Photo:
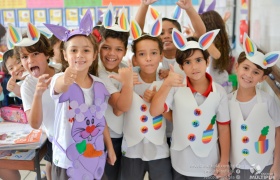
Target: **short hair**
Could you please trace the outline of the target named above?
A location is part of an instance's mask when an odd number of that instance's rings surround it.
[[[162,18],[162,22],[167,21],[171,22],[181,33],[181,26],[177,20],[173,20],[168,18]]]
[[[160,49],[160,54],[162,54],[163,48],[163,44],[161,38],[157,37],[153,37],[148,35],[143,34],[145,35],[143,35],[139,38],[133,41],[131,47],[132,51],[135,55],[136,57],[136,51],[137,51],[136,47],[137,43],[141,42],[139,41],[147,40],[151,40],[157,43],[158,45],[159,51]]]
[[[124,47],[127,48],[128,44],[129,32],[122,32],[116,31],[109,29],[107,29],[103,26],[101,26],[99,31],[100,31],[101,34],[103,39],[104,40],[110,37],[113,38],[118,39],[122,42],[124,43]]]
[[[209,53],[205,50],[204,52],[203,50],[198,48],[193,48],[195,49],[188,49],[184,51],[182,51],[178,49],[177,48],[176,55],[176,62],[180,65],[182,66],[185,60],[193,55],[195,50],[200,50],[202,52],[204,60],[205,60],[206,62],[209,57]],[[193,37],[189,37],[188,39],[187,37],[187,41],[196,41],[196,42],[198,41],[197,38]]]
[[[60,40],[54,35],[53,34],[49,40],[51,47],[52,47],[57,43],[62,41]]]
[[[238,65],[239,65],[244,62],[247,58],[245,53],[244,51],[240,53],[238,58],[237,61]],[[262,68],[260,65],[254,63],[258,69],[262,70],[264,73],[264,75],[269,75],[272,71],[272,67],[268,67],[267,69]],[[256,50],[264,54],[262,50],[260,49],[258,49]]]
[[[9,73],[7,68],[6,63],[9,58],[13,58],[14,56],[14,54],[13,49],[11,49],[7,51],[3,54],[3,64],[2,62],[4,72],[7,73]]]

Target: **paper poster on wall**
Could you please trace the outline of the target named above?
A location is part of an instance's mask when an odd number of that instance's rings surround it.
[[[7,28],[8,24],[9,23],[10,23],[15,26],[16,26],[15,11],[15,10],[8,9],[6,10],[2,10],[3,22],[4,26],[6,26]]]
[[[93,23],[94,27],[96,25],[95,10],[95,8],[82,8],[81,11],[80,20],[82,18],[88,9],[90,9],[92,15]]]
[[[14,8],[26,8],[26,0],[0,0],[1,9]]]
[[[42,23],[47,23],[47,18],[46,9],[35,9],[33,10],[34,24],[36,26],[43,26],[44,28],[44,24]]]
[[[113,6],[126,5],[124,6],[133,5],[140,5],[140,1],[138,0],[128,0],[130,1],[126,0],[103,0],[102,3],[103,6],[108,6],[110,2],[111,2]]]
[[[70,9],[66,9],[65,15],[66,13],[65,21],[65,25],[68,26],[77,26],[79,25],[79,21],[77,20],[79,20],[78,15],[78,9],[74,8],[68,8]]]
[[[18,26],[21,27],[26,27],[28,22],[31,22],[31,15],[30,10],[26,9],[19,9],[17,13],[18,17]]]
[[[102,6],[102,0],[64,0],[64,6],[65,8],[74,7],[81,7],[96,6]]]
[[[49,9],[49,22],[50,24],[61,25],[62,27],[63,23],[63,19],[62,16],[63,18],[62,13],[62,9]]]
[[[27,2],[27,7],[30,8],[63,8],[63,0],[54,0],[56,1],[52,0],[26,0]]]

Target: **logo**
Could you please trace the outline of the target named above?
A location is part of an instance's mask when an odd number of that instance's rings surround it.
[[[261,167],[258,165],[253,164],[250,169],[251,174],[256,175],[254,174],[259,174],[261,171]]]

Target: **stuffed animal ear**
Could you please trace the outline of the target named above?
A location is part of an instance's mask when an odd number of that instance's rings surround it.
[[[160,14],[153,24],[149,34],[150,34],[150,36],[156,37],[160,35],[162,31],[162,19]]]
[[[216,2],[216,0],[213,0],[212,2],[207,9],[206,12],[213,10],[215,10]]]
[[[175,28],[173,28],[172,32],[172,36],[173,42],[177,49],[182,50],[180,51],[185,51],[187,48],[187,41],[186,39],[180,31]]]
[[[256,52],[257,52],[257,48],[256,46],[246,33],[244,33],[243,42],[243,50],[245,51],[246,55],[246,56],[251,57],[255,56]]]
[[[171,16],[172,19],[179,20],[182,14],[182,10],[177,4],[172,14],[172,18]]]
[[[102,23],[105,28],[107,28],[111,27],[115,24],[114,20],[113,9],[112,4],[110,3],[106,11],[103,15],[103,23]]]
[[[118,24],[122,30],[123,29],[125,31],[129,31],[130,25],[129,27],[129,23],[127,17],[125,13],[125,11],[124,6],[120,12],[118,19]]]
[[[213,30],[208,32],[204,34],[200,37],[198,42],[201,48],[204,50],[208,49],[208,48],[212,43],[217,35],[219,33],[220,29],[215,29],[217,30]]]
[[[202,0],[198,10],[198,14],[200,14],[204,13],[205,4],[205,0]]]
[[[133,39],[134,40],[139,39],[137,38],[141,37],[142,33],[142,31],[138,23],[134,20],[132,20],[130,24],[130,32],[131,36]]]
[[[88,9],[82,19],[81,18],[79,29],[82,32],[86,32],[84,33],[88,36],[91,33],[93,28],[93,24],[92,15],[90,9]]]
[[[268,53],[264,56],[264,60],[263,62],[264,66],[269,67],[271,67],[276,64],[279,59],[280,55],[280,51],[275,51]]]
[[[19,43],[22,39],[22,35],[19,30],[12,25],[13,24],[8,24],[8,30],[7,34],[8,42],[9,42],[14,45],[15,44]]]
[[[66,41],[68,39],[68,35],[70,32],[69,30],[62,26],[50,24],[44,24],[56,37],[62,41]]]

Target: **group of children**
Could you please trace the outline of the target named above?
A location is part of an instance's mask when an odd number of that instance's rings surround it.
[[[91,12],[87,11],[76,30],[71,31],[59,25],[44,24],[58,39],[60,54],[52,59],[61,59],[61,65],[49,64],[49,60],[54,56],[54,51],[47,38],[38,31],[32,24],[28,24],[27,35],[22,35],[13,27],[9,26],[9,37],[14,46],[14,59],[4,61],[4,65],[13,77],[9,89],[21,97],[29,123],[34,128],[43,127],[48,137],[48,151],[45,158],[48,162],[47,179],[143,179],[147,171],[150,179],[224,179],[237,178],[244,179],[257,178],[270,175],[276,179],[280,179],[279,135],[280,115],[275,100],[264,92],[256,88],[257,83],[262,82],[271,71],[271,67],[277,62],[279,55],[277,51],[265,55],[257,48],[248,36],[244,36],[244,51],[239,56],[235,67],[239,85],[237,90],[228,94],[225,89],[227,79],[218,83],[206,69],[211,62],[216,77],[224,72],[228,64],[229,48],[228,40],[224,40],[225,27],[224,23],[219,26],[209,27],[204,17],[196,12],[190,0],[180,0],[176,3],[178,10],[185,10],[191,21],[195,31],[192,37],[185,38],[181,31],[181,27],[176,18],[167,16],[161,19],[161,14],[156,14],[147,28],[148,32],[142,33],[145,24],[143,20],[151,5],[156,0],[142,0],[135,19],[129,24],[124,12],[121,10],[115,24],[113,9],[110,4],[104,15],[102,27],[94,34]],[[133,62],[123,63],[123,59],[127,51],[129,31],[132,39]],[[21,85],[16,84],[14,79],[22,80],[24,69],[28,72]],[[251,168],[258,172],[252,178]],[[220,17],[217,12],[208,13]]]

